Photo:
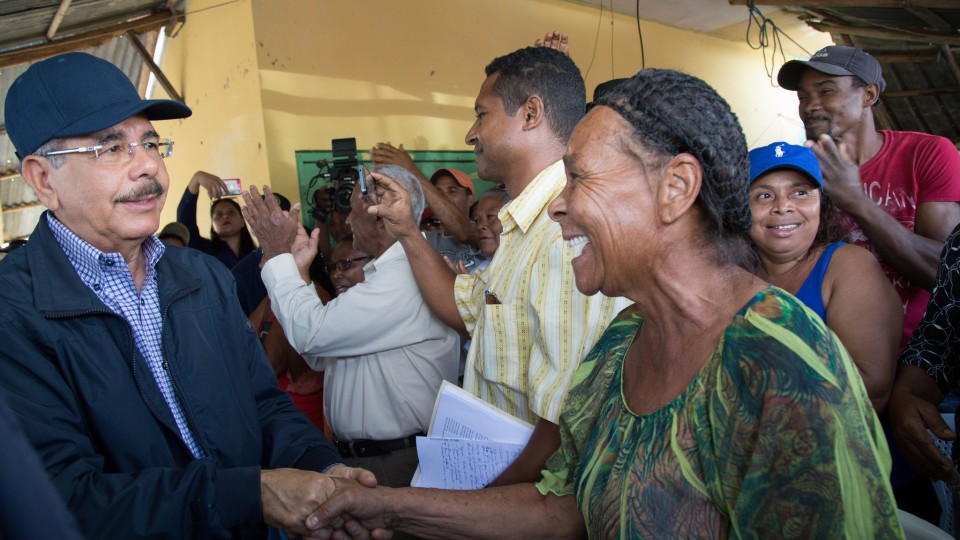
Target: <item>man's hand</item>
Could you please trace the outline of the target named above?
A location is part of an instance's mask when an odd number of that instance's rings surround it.
[[[419,170],[410,154],[406,152],[402,143],[399,148],[392,146],[390,142],[382,142],[373,145],[371,149],[371,161],[375,166],[390,165],[397,165],[415,174]]]
[[[262,502],[264,522],[271,526],[278,527],[297,534],[306,535],[314,534],[314,530],[304,525],[313,512],[334,493],[335,486],[332,477],[318,473],[293,469],[262,470],[260,477]]]
[[[864,194],[859,171],[859,167],[850,157],[845,143],[841,142],[838,146],[829,134],[824,134],[816,141],[809,140],[805,143],[815,154],[819,162],[824,182],[824,190],[839,207],[846,211],[851,211],[856,204],[868,203],[873,204]]]
[[[291,251],[301,276],[308,285],[311,281],[309,275],[309,268],[317,254],[320,238],[320,229],[316,228],[308,235],[302,224],[298,223],[297,235],[291,247]]]
[[[376,215],[382,219],[387,229],[394,237],[399,238],[420,234],[419,225],[414,219],[409,194],[391,178],[381,173],[373,173],[369,174],[375,181],[375,203],[367,208],[368,213]]]
[[[329,494],[327,500],[306,521],[306,527],[314,532],[344,529],[355,536],[369,530],[372,538],[385,540],[392,537],[392,532],[388,530],[389,525],[390,499],[395,490],[383,487],[370,489],[352,480],[332,478],[336,488],[334,493]]]
[[[350,467],[344,464],[336,464],[323,471],[326,475],[355,481],[366,487],[372,488],[377,486],[377,481],[375,475],[371,472],[365,469],[356,467]]]
[[[302,227],[299,222],[300,203],[294,204],[289,213],[281,210],[270,188],[264,185],[264,197],[261,197],[256,187],[252,186],[249,192],[245,191],[242,194],[245,204],[242,210],[245,220],[251,227],[260,244],[263,251],[261,266],[270,259],[278,255],[291,252],[292,247],[297,237],[298,229]]]
[[[931,480],[941,480],[954,485],[960,483],[960,476],[949,459],[943,455],[935,445],[928,429],[942,440],[956,440],[956,435],[945,422],[934,404],[913,394],[901,387],[895,385],[890,397],[886,410],[894,436],[909,463],[915,470]]]
[[[534,46],[542,46],[555,49],[569,56],[569,39],[568,34],[562,34],[558,31],[551,32],[547,32],[543,39],[536,39]]]
[[[188,185],[188,190],[193,194],[198,194],[200,186],[206,190],[208,195],[211,200],[221,197],[228,194],[228,188],[221,178],[215,175],[202,171],[197,171],[191,179]]]

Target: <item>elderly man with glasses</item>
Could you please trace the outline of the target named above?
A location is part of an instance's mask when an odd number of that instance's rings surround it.
[[[263,248],[262,275],[274,312],[290,344],[306,358],[311,368],[324,371],[324,413],[345,463],[373,471],[380,485],[397,487],[408,486],[417,466],[416,437],[427,431],[436,395],[444,379],[456,383],[459,353],[459,336],[432,314],[418,288],[405,252],[381,219],[367,211],[376,201],[375,188],[367,177],[366,183],[357,182],[351,197],[351,211],[346,221],[352,227],[354,254],[335,256],[331,273],[362,265],[362,281],[324,305],[305,275],[319,244],[319,229],[308,237],[298,219],[297,204],[287,216],[271,197],[261,198],[254,187],[245,196],[244,215]],[[424,195],[416,176],[400,166],[388,165],[374,169],[396,179],[411,201],[412,218],[418,222],[424,208]],[[364,260],[364,255],[373,255],[372,260]]]
[[[216,260],[197,251],[165,246],[154,236],[170,180],[162,159],[171,155],[173,144],[160,137],[150,120],[185,118],[192,112],[185,104],[167,100],[142,100],[124,73],[108,62],[83,53],[68,53],[34,64],[12,84],[5,102],[6,129],[21,161],[22,176],[47,208],[26,246],[0,262],[0,365],[0,387],[54,484],[88,538],[265,538],[266,524],[304,534],[303,519],[322,500],[333,482],[323,472],[354,478],[375,486],[371,473],[346,467],[326,438],[303,417],[279,388],[255,335],[240,309],[229,272]]]

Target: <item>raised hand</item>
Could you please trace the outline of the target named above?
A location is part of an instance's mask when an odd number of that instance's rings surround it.
[[[249,192],[245,191],[242,194],[245,204],[242,210],[245,219],[257,238],[263,251],[262,265],[275,256],[290,252],[297,237],[298,230],[302,227],[299,222],[300,203],[295,203],[289,212],[283,211],[279,206],[269,186],[264,186],[264,196],[261,197],[256,187],[252,186]]]
[[[542,46],[555,49],[569,56],[569,38],[568,34],[556,31],[546,33],[543,39],[536,39],[534,45],[535,46]]]
[[[392,146],[390,142],[382,142],[374,145],[371,149],[371,161],[375,166],[388,165],[398,165],[412,172],[418,170],[411,155],[406,152],[402,144],[398,147]]]
[[[395,237],[399,238],[415,234],[420,234],[419,225],[414,219],[409,194],[391,178],[381,173],[371,173],[370,175],[375,181],[375,203],[367,207],[367,212],[376,215],[382,219],[388,231]]]
[[[199,187],[203,187],[206,191],[211,200],[227,195],[228,189],[226,185],[220,177],[204,171],[197,171],[192,177],[188,186],[190,192],[195,194],[199,192]]]
[[[824,183],[824,190],[840,208],[849,211],[855,204],[864,202],[865,196],[863,190],[858,166],[850,157],[844,142],[837,144],[829,134],[823,134],[815,141],[809,140],[805,143],[817,156],[822,172]]]
[[[321,232],[319,228],[315,228],[312,232],[308,234],[302,224],[298,223],[297,235],[291,247],[291,252],[293,255],[300,274],[306,283],[310,284],[309,268],[317,254],[318,250]]]

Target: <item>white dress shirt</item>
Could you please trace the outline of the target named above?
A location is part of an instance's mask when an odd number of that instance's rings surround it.
[[[459,352],[459,336],[433,315],[423,300],[406,256],[399,242],[364,267],[365,281],[354,286],[324,306],[313,288],[303,281],[290,253],[268,260],[261,273],[272,303],[272,308],[291,345],[306,358],[313,369],[325,371],[324,408],[327,421],[338,440],[372,439],[391,440],[427,431],[436,396],[443,379],[456,383]]]

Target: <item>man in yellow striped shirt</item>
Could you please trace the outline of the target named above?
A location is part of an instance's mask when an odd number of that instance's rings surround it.
[[[472,274],[455,276],[429,246],[410,217],[409,204],[401,190],[395,190],[392,181],[374,173],[380,202],[370,211],[377,212],[404,247],[420,288],[431,309],[447,324],[472,338],[464,379],[464,388],[513,415],[537,425],[530,443],[513,465],[493,483],[498,485],[539,479],[541,467],[559,444],[558,415],[573,372],[616,314],[629,304],[628,300],[583,295],[576,289],[571,262],[582,246],[572,246],[563,241],[559,225],[550,220],[546,207],[564,187],[565,173],[562,159],[569,136],[585,110],[585,90],[580,71],[568,56],[550,47],[528,47],[496,59],[486,67],[486,76],[475,103],[476,121],[466,136],[466,142],[475,147],[478,175],[488,181],[504,184],[511,199],[498,213],[503,226],[499,247],[487,269]]]

